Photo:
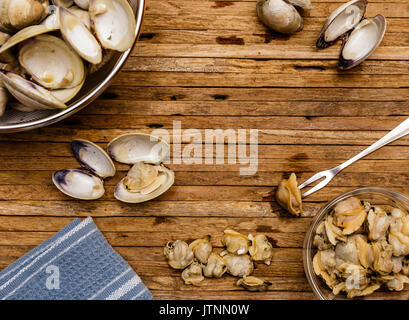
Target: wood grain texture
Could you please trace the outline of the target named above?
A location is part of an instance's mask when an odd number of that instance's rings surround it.
[[[409,137],[404,138],[378,151],[343,171],[324,189],[306,199],[304,214],[298,219],[289,217],[273,200],[273,192],[280,180],[291,172],[296,172],[300,180],[305,180],[315,172],[333,167],[346,160],[384,135],[408,116],[409,85],[409,6],[407,0],[394,0],[392,4],[379,0],[370,1],[367,16],[383,13],[388,18],[388,28],[382,45],[367,61],[353,70],[340,73],[336,69],[340,43],[326,50],[317,50],[314,44],[324,20],[343,0],[312,0],[314,9],[305,14],[305,30],[290,37],[269,31],[256,19],[255,0],[225,1],[193,0],[147,0],[147,7],[141,36],[128,61],[112,86],[98,99],[79,113],[55,125],[29,132],[0,135],[0,269],[4,268],[55,233],[74,218],[92,216],[110,243],[132,266],[152,292],[156,299],[316,299],[304,275],[302,258],[304,237],[311,220],[325,202],[342,193],[361,186],[378,186],[409,193]],[[158,128],[168,130],[173,154],[173,142],[180,140],[184,146],[192,141],[173,130],[174,121],[179,121],[183,129],[197,129],[194,136],[203,137],[207,129],[258,129],[258,172],[251,176],[239,176],[240,164],[208,164],[167,164],[176,174],[174,186],[165,194],[150,202],[134,205],[117,202],[112,195],[114,186],[125,174],[129,166],[117,164],[118,174],[105,182],[106,192],[102,199],[95,201],[78,201],[61,194],[52,184],[51,175],[54,170],[80,167],[70,152],[69,142],[75,138],[89,139],[104,148],[109,141],[118,135],[134,131],[149,133]],[[218,279],[206,279],[200,288],[183,285],[179,272],[168,268],[162,248],[168,240],[182,239],[188,241],[210,234],[217,251],[221,251],[221,234],[227,226],[245,233],[265,233],[275,248],[271,266],[259,265],[254,274],[273,282],[270,291],[263,293],[249,293],[234,285],[235,279],[229,276]],[[238,143],[249,143],[249,134],[239,139]]]

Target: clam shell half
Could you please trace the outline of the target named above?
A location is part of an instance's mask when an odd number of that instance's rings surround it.
[[[73,153],[75,157],[80,163],[83,166],[100,177],[103,178],[114,176],[116,171],[114,164],[106,152],[101,148],[95,144],[87,140],[81,139],[76,139],[71,142],[71,146]]]
[[[332,13],[326,21],[317,40],[316,45],[319,48],[324,48],[328,47],[332,45],[346,34],[357,26],[364,16],[366,9],[367,4],[367,0],[353,0],[341,6]]]
[[[131,133],[122,135],[112,140],[108,145],[108,154],[116,161],[127,164],[134,164],[138,162],[154,163],[154,164],[163,162],[169,153],[170,147],[166,142],[154,136],[141,133]]]
[[[102,197],[105,191],[104,189],[103,182],[100,178],[80,169],[67,169],[54,172],[52,180],[55,185],[60,191],[69,196],[77,199],[88,200],[93,200]]]
[[[131,203],[139,203],[151,200],[161,195],[169,189],[173,185],[174,181],[174,173],[170,170],[163,166],[158,166],[158,176],[156,182],[153,183],[151,189],[149,186],[141,191],[137,192],[132,192],[127,189],[124,183],[124,178],[119,182],[115,189],[114,194],[115,198],[122,202]]]
[[[358,65],[367,59],[379,46],[382,41],[386,31],[386,21],[385,17],[381,15],[377,15],[376,17],[364,19],[354,30],[344,42],[339,59],[338,68],[342,70],[348,70]]]

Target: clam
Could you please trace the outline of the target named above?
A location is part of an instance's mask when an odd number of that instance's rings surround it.
[[[246,276],[241,279],[239,279],[236,283],[237,286],[241,286],[245,288],[246,290],[251,291],[267,291],[268,287],[272,285],[272,283],[258,278],[253,276]]]
[[[108,49],[112,49],[118,51],[123,52],[131,48],[134,42],[136,35],[136,23],[134,17],[133,11],[127,0],[89,0],[89,10],[93,28],[97,37],[103,48]]]
[[[85,77],[83,81],[83,82],[78,85],[78,86],[71,88],[67,88],[52,90],[50,90],[50,92],[54,97],[63,102],[66,103],[76,96],[83,86],[85,82]]]
[[[53,175],[52,179],[56,187],[62,192],[70,196],[78,199],[87,200],[92,200],[97,199],[103,196],[104,192],[103,181],[99,178],[83,170],[75,169],[66,169],[64,170],[56,171]]]
[[[377,206],[375,206],[374,210],[371,209],[368,214],[367,220],[368,222],[369,235],[368,236],[370,240],[375,240],[375,241],[383,239],[386,237],[386,233],[390,225],[391,219],[384,210]]]
[[[168,144],[164,141],[154,136],[140,133],[131,133],[122,135],[112,140],[108,145],[108,153],[116,161],[127,164],[134,164],[142,161],[148,163],[162,163],[168,155],[170,149]]]
[[[346,34],[357,26],[362,19],[365,13],[367,4],[367,0],[353,0],[341,6],[332,13],[326,21],[322,29],[316,44],[317,48],[325,48],[332,45]]]
[[[238,255],[243,255],[247,253],[249,249],[249,245],[250,243],[248,237],[240,233],[230,229],[226,229],[225,231],[224,229],[224,234],[222,240],[222,242],[228,252],[231,253]]]
[[[342,70],[348,70],[358,65],[368,58],[379,46],[382,41],[386,31],[386,21],[385,17],[381,15],[378,15],[373,18],[368,18],[361,21],[344,42],[341,52],[338,67]]]
[[[204,268],[204,276],[207,277],[212,278],[212,277],[216,278],[220,278],[227,271],[227,267],[226,263],[222,257],[218,254],[213,252],[209,255],[208,260],[206,265]]]
[[[98,42],[93,35],[79,17],[70,11],[64,8],[59,8],[59,14],[60,29],[64,38],[77,53],[85,60],[93,64],[99,64],[102,60],[102,50]]]
[[[4,32],[14,32],[28,26],[33,25],[38,23],[46,17],[47,11],[49,4],[48,0],[2,0],[0,7],[0,30]]]
[[[275,31],[286,34],[292,34],[298,32],[302,30],[304,26],[303,20],[301,16],[294,6],[283,0],[260,0],[257,4],[257,14],[260,20],[268,27]],[[305,1],[301,1],[298,3],[305,3]]]
[[[194,257],[193,253],[186,242],[179,240],[172,242],[168,242],[164,248],[164,254],[167,259],[170,266],[175,269],[183,269],[193,263]]]
[[[281,206],[285,209],[290,213],[296,216],[300,216],[302,212],[302,202],[301,193],[298,187],[296,176],[293,172],[288,180],[284,179],[280,182],[275,196],[278,203]]]
[[[250,256],[246,254],[242,255],[227,254],[223,256],[224,261],[226,262],[227,268],[228,273],[232,275],[232,276],[241,277],[247,276],[251,274],[253,272],[254,268],[253,262],[251,260]]]
[[[312,9],[312,5],[310,0],[285,0],[289,3],[296,7],[300,8],[304,10],[308,10]]]
[[[249,253],[253,261],[265,263],[268,266],[271,262],[273,254],[273,248],[271,244],[265,235],[261,234],[254,236],[250,234],[248,237],[251,243],[251,245],[249,248]]]
[[[14,73],[4,70],[0,70],[0,80],[2,80],[5,86],[12,95],[20,102],[24,105],[36,110],[39,109],[64,109],[68,107],[64,103],[53,96],[51,92],[36,84]]]
[[[342,234],[349,235],[356,231],[361,227],[365,220],[367,215],[366,211],[364,206],[358,198],[354,197],[350,197],[340,202],[335,206],[334,211],[334,225],[343,228]]]
[[[189,246],[194,254],[195,258],[201,263],[203,264],[207,264],[208,263],[208,259],[211,253],[213,248],[210,242],[210,236],[208,235],[204,237],[204,238],[193,241]]]
[[[333,246],[332,245],[329,241],[328,237],[326,233],[325,226],[325,221],[322,221],[318,226],[316,230],[316,234],[314,237],[313,245],[320,250],[324,250],[329,249]]]
[[[67,45],[63,40],[54,36],[46,35],[41,35],[30,39],[23,43],[19,52],[19,61],[21,65],[32,77],[36,82],[46,88],[52,89],[71,88],[75,87],[81,84],[85,77],[85,70],[84,65],[80,57],[71,49]]]
[[[324,223],[325,225],[325,229],[327,237],[330,243],[335,246],[338,242],[339,240],[345,242],[347,238],[342,232],[342,230],[333,224],[333,220],[332,216],[328,215]]]
[[[200,284],[204,279],[202,268],[201,264],[197,261],[194,261],[193,263],[182,272],[181,276],[185,283],[185,284],[189,285],[190,284],[195,286],[199,286]]]
[[[74,155],[80,164],[93,173],[104,179],[104,178],[111,177],[115,175],[115,168],[114,164],[110,158],[102,148],[91,142],[83,139],[76,139],[71,142],[71,147]]]

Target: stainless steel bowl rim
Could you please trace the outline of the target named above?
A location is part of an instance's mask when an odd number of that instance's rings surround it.
[[[404,202],[409,206],[409,197],[399,192],[391,190],[385,188],[375,187],[364,187],[351,190],[338,196],[326,204],[319,210],[318,214],[314,217],[306,234],[303,245],[303,261],[304,271],[306,275],[308,281],[314,293],[322,300],[327,300],[319,288],[312,280],[314,276],[313,273],[313,268],[308,267],[312,265],[312,261],[310,252],[313,247],[313,238],[312,233],[316,228],[321,221],[324,214],[326,214],[327,210],[331,208],[338,202],[353,195],[366,194],[371,193],[373,194],[386,195]]]
[[[133,47],[122,54],[108,76],[98,85],[85,96],[69,107],[55,114],[39,119],[16,124],[4,125],[0,125],[0,133],[10,133],[30,130],[50,125],[62,120],[79,111],[85,107],[101,95],[104,91],[112,82],[128,58],[139,37],[141,29],[145,8],[145,0],[139,0],[135,17],[136,23],[136,35]]]

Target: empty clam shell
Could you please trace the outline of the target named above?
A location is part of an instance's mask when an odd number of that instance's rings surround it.
[[[82,83],[85,76],[85,69],[84,64],[80,57],[71,49],[67,45],[63,40],[54,36],[46,35],[41,35],[28,40],[22,44],[19,54],[19,61],[21,65],[32,77],[35,81],[44,87],[51,89],[72,88],[77,86]]]
[[[59,14],[60,29],[64,38],[79,55],[84,59],[89,62],[93,64],[99,64],[102,60],[102,50],[98,42],[86,26],[77,15],[64,8],[59,8]]]
[[[332,45],[350,31],[357,26],[364,16],[366,10],[367,2],[366,0],[353,0],[341,6],[332,13],[326,21],[322,29],[316,44],[317,48],[325,48]]]
[[[141,133],[131,133],[122,135],[112,140],[108,145],[108,154],[116,161],[127,164],[134,164],[138,162],[157,163],[163,162],[169,153],[169,145],[164,141],[154,136]]]
[[[121,180],[116,187],[114,193],[115,198],[123,202],[132,203],[139,203],[151,200],[161,195],[169,189],[173,185],[174,181],[174,173],[170,170],[162,166],[158,166],[158,176],[156,180],[150,185],[141,190],[137,191],[129,190],[124,182],[126,177]]]
[[[123,52],[131,48],[134,42],[136,35],[136,24],[133,12],[127,0],[90,0],[89,6],[89,10],[93,27],[97,37],[102,45],[106,49],[112,49],[118,51]]]
[[[18,101],[27,106],[31,108],[38,109],[64,109],[68,107],[61,101],[56,98],[47,90],[31,81],[27,80],[20,76],[14,73],[4,70],[0,70],[0,78],[3,82],[5,86],[8,90]]]
[[[95,144],[89,141],[82,139],[76,139],[71,142],[71,147],[74,155],[79,162],[83,166],[100,177],[103,178],[114,176],[116,171],[114,164],[106,152],[101,148]]]
[[[304,25],[303,20],[301,16],[294,6],[282,0],[260,0],[257,4],[257,14],[260,20],[268,27],[275,31],[286,34],[292,34],[298,32],[302,30]]]
[[[85,82],[85,77],[83,81],[83,82],[78,85],[78,86],[71,88],[67,88],[52,90],[50,90],[50,92],[54,97],[63,102],[66,103],[75,97],[79,91],[80,91],[83,86]]]
[[[386,29],[386,21],[385,17],[381,15],[377,15],[376,17],[362,20],[361,22],[344,42],[338,65],[339,69],[343,70],[347,70],[352,68],[363,62],[365,60],[378,48],[384,37]]]
[[[85,200],[93,200],[102,197],[105,191],[103,185],[103,181],[99,178],[85,171],[78,169],[66,169],[64,170],[56,171],[53,175],[52,179],[55,185],[59,190],[65,194],[74,198]]]

